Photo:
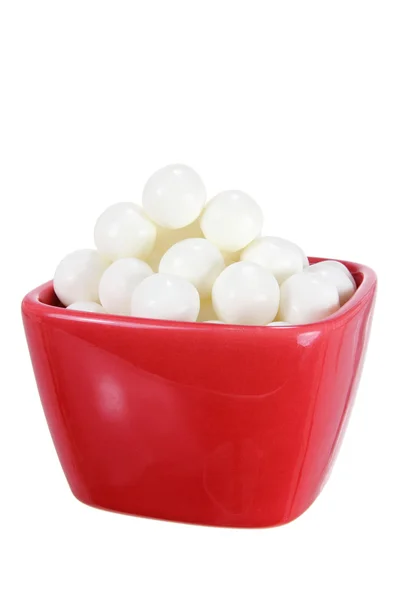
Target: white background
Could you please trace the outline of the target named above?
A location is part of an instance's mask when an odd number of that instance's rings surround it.
[[[399,227],[400,103],[399,82],[400,34],[399,3],[382,0],[291,1],[149,0],[141,2],[5,0],[0,8],[1,120],[1,346],[0,442],[1,446],[0,543],[4,552],[1,562],[0,597],[5,600],[46,599],[261,599],[400,598],[398,574],[400,522],[399,465]],[[51,278],[56,264],[70,249],[91,246],[94,219],[110,203],[129,200],[139,201],[146,178],[157,168],[178,160],[194,167],[204,178],[210,195],[227,188],[240,188],[257,198],[266,213],[266,232],[294,240],[311,255],[353,260],[371,265],[379,275],[380,287],[369,351],[350,425],[330,481],[312,508],[293,524],[270,530],[225,530],[157,522],[98,511],[78,503],[70,493],[53,448],[37,394],[20,320],[20,302],[26,291]]]

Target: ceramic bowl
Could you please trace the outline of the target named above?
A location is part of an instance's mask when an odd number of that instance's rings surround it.
[[[23,321],[39,392],[53,441],[72,492],[81,501],[92,506],[128,514],[207,525],[239,527],[268,527],[287,523],[302,514],[317,497],[326,480],[339,447],[357,386],[367,343],[376,289],[376,276],[369,267],[344,261],[356,279],[357,292],[339,311],[322,322],[284,327],[247,326],[169,322],[64,310],[58,303],[50,281],[28,294],[22,302]]]

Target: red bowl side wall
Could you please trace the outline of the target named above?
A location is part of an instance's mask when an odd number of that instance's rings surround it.
[[[281,329],[257,327],[231,327],[170,324],[74,313],[42,304],[37,300],[37,293],[52,296],[50,285],[23,300],[23,317],[29,348],[43,406],[58,455],[73,493],[82,501],[94,506],[131,514],[210,525],[248,527],[274,526],[294,519],[308,508],[320,491],[336,454],[356,389],[367,341],[377,281],[368,269],[363,268],[363,294],[336,317],[313,325]],[[353,272],[362,267],[353,264]]]

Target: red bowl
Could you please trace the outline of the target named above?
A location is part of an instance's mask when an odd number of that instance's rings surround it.
[[[370,268],[345,261],[359,287],[347,304],[326,320],[307,325],[280,327],[221,325],[159,321],[65,310],[58,304],[51,281],[28,294],[22,304],[24,326],[42,403],[54,443],[72,492],[80,501],[96,507],[141,516],[216,526],[265,527],[287,523],[302,514],[314,501],[326,480],[340,444],[355,393],[367,343],[376,290],[376,276]]]

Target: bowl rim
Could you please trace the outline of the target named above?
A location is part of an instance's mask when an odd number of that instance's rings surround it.
[[[313,329],[327,327],[339,327],[356,315],[374,294],[377,284],[377,276],[373,269],[365,265],[345,260],[316,257],[309,257],[310,265],[323,261],[332,260],[343,263],[356,279],[357,289],[353,296],[337,311],[325,319],[305,324],[293,324],[280,326],[225,324],[221,328],[221,324],[202,322],[187,322],[142,318],[104,313],[98,313],[73,310],[66,310],[65,307],[47,303],[42,300],[44,295],[54,294],[53,280],[48,281],[26,294],[22,301],[21,309],[24,315],[56,320],[60,319],[75,322],[93,323],[99,326],[110,326],[141,328],[147,328],[202,331],[210,330],[223,332],[232,331],[252,331],[261,329],[271,335],[275,335],[277,330],[291,332],[299,330],[303,331]]]

